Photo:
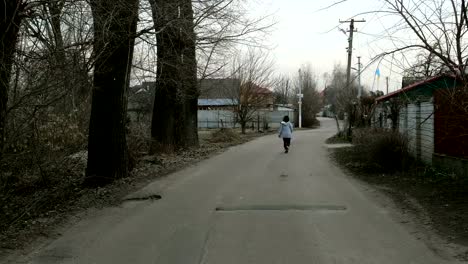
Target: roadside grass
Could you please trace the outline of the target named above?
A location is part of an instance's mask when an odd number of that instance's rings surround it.
[[[351,139],[347,138],[342,134],[337,134],[327,139],[325,143],[328,144],[342,144],[351,143]]]
[[[403,205],[402,197],[412,197],[420,204],[429,215],[432,227],[440,234],[449,241],[468,246],[468,188],[468,175],[456,175],[440,169],[416,162],[408,153],[408,142],[404,135],[382,130],[363,130],[354,132],[353,147],[336,149],[331,150],[331,157],[342,167],[355,177],[377,187],[383,187],[387,190],[392,190],[388,193],[398,204]]]

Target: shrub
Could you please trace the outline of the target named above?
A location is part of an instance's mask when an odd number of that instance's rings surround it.
[[[127,140],[129,159],[129,169],[131,170],[135,167],[138,160],[142,157],[150,152],[150,147],[151,137],[149,133],[150,129],[149,126],[143,123],[133,122],[128,121],[127,126]]]
[[[352,142],[356,145],[357,149],[364,159],[376,167],[384,171],[390,172],[393,171],[406,169],[413,162],[409,154],[409,144],[408,137],[398,132],[382,129],[357,129],[353,131],[353,137]]]
[[[346,135],[347,134],[342,131],[327,139],[325,143],[328,144],[342,144],[351,143],[351,139],[346,136]]]
[[[236,132],[231,129],[220,129],[213,133],[212,132],[211,138],[209,141],[213,143],[233,142],[234,142],[240,139],[240,136]]]

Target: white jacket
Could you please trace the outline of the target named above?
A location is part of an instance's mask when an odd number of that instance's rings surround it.
[[[290,122],[286,122],[282,121],[279,130],[279,137],[286,138],[292,138],[293,127],[291,123]]]

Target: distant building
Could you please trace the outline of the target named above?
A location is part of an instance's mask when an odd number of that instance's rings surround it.
[[[259,99],[260,105],[257,111],[263,127],[275,127],[281,120],[284,115],[288,115],[293,116],[294,109],[287,106],[274,106],[274,97],[272,91],[249,82],[242,87],[240,79],[204,79],[199,81],[200,94],[198,100],[198,127],[205,128],[235,127],[237,122],[236,119],[235,110],[240,101],[248,100],[252,101],[252,97]],[[156,86],[156,82],[144,82],[140,85],[131,86],[129,90],[128,113],[132,120],[147,122],[151,117],[152,112]],[[242,95],[242,93],[248,87],[248,93]],[[253,125],[258,126],[258,120],[255,121]]]
[[[272,108],[274,100],[273,91],[250,82],[242,84],[239,79],[205,79],[200,81],[200,94],[198,102],[199,109],[205,109],[210,108],[217,109],[222,108],[224,109],[230,106],[234,106],[238,105],[239,101],[243,104],[246,104],[253,101],[261,103],[260,108]]]
[[[127,111],[129,115],[132,120],[141,121],[142,118],[150,118],[153,108],[154,99],[155,93],[155,82],[143,82],[142,84],[133,86],[129,88],[128,102]]]
[[[236,92],[240,90],[240,86],[241,82],[237,79],[204,79],[200,81],[200,93],[198,101],[198,110],[228,110],[232,111],[234,106],[238,105],[238,101],[235,96],[234,96]]]
[[[201,110],[232,110],[232,108],[238,104],[237,100],[224,98],[225,99],[198,99],[198,109]]]
[[[233,93],[235,94],[240,89],[241,83],[240,79],[225,78],[223,79],[206,79],[200,80],[200,94],[199,99],[218,99],[233,98]]]

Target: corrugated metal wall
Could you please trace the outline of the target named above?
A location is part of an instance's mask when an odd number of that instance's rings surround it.
[[[433,103],[429,101],[430,102],[416,102],[410,103],[401,108],[399,116],[399,132],[408,136],[410,152],[413,156],[431,165],[434,151],[434,107]]]
[[[291,124],[292,123],[294,123],[294,111],[292,110],[288,111],[274,111],[268,112],[266,113],[267,119],[269,123],[269,127],[274,128],[279,128],[281,122],[284,116],[287,115],[289,116]]]
[[[234,126],[234,124],[235,116],[233,112],[228,110],[198,110],[198,127],[201,128],[221,128],[224,124],[224,127],[229,128],[235,127]]]
[[[420,112],[421,116],[420,127],[421,156],[421,160],[427,163],[432,164],[432,156],[434,152],[434,106],[432,102],[424,102],[420,104]]]
[[[417,157],[417,126],[417,122],[418,108],[416,104],[409,104],[406,106],[407,116],[407,124],[406,133],[408,137],[410,150],[414,157]]]
[[[235,115],[232,111],[224,110],[198,110],[198,128],[221,128],[223,124],[227,128],[232,128],[236,125],[235,122]],[[265,123],[268,123],[268,128],[278,128],[280,123],[285,115],[289,116],[292,124],[294,120],[294,111],[292,110],[290,111],[259,111],[258,116],[259,117],[255,117],[253,121],[247,124],[248,127],[253,127],[257,128],[260,122],[260,128],[264,128]]]

